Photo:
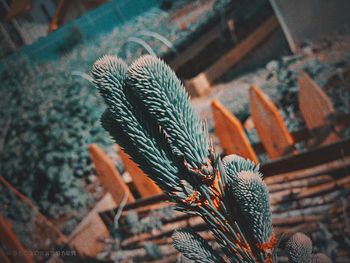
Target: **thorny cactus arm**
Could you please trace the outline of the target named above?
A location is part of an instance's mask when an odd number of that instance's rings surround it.
[[[208,144],[207,134],[198,118],[189,104],[188,96],[180,82],[172,71],[162,60],[149,56],[141,57],[128,68],[125,63],[115,57],[107,56],[95,62],[92,73],[95,82],[108,107],[102,118],[103,125],[115,140],[129,154],[145,173],[159,185],[168,196],[178,204],[178,209],[201,216],[209,226],[227,259],[231,262],[271,262],[275,240],[272,230],[270,210],[266,186],[261,179],[257,166],[251,162],[237,156],[225,157],[223,161]],[[182,232],[174,237],[175,245],[187,233],[187,238],[191,238],[201,244],[204,253],[212,251],[208,243],[206,247],[201,238],[188,232]],[[185,247],[177,246],[185,254],[189,255]],[[249,202],[255,203],[252,207]]]

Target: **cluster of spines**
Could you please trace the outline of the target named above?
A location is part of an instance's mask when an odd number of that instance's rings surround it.
[[[203,126],[189,104],[189,98],[180,82],[170,68],[162,61],[154,57],[146,56],[139,59],[128,68],[126,64],[114,56],[106,56],[95,63],[92,73],[95,82],[108,107],[102,118],[102,124],[111,135],[139,165],[167,194],[180,204],[186,204],[181,207],[201,215],[211,228],[226,255],[233,262],[255,262],[254,257],[264,258],[264,248],[252,251],[246,239],[248,237],[254,248],[267,242],[272,235],[271,216],[269,208],[267,191],[255,164],[238,156],[227,156],[222,160],[209,149],[206,134],[203,130]],[[214,253],[200,236],[188,232],[178,232],[177,237],[187,238],[187,240],[198,240],[196,244],[209,253]],[[236,219],[243,215],[250,228],[240,228]],[[179,250],[188,256],[188,250],[177,243]],[[250,207],[248,202],[256,202],[255,207]]]
[[[288,241],[286,245],[286,252],[290,263],[332,263],[331,259],[327,256],[321,253],[313,254],[312,251],[312,242],[310,238],[303,233],[298,232],[291,236]]]
[[[189,259],[195,262],[208,263],[219,263],[224,262],[220,255],[216,251],[199,235],[190,229],[182,229],[175,231],[172,237],[174,246],[177,250],[181,251],[184,256]]]
[[[123,147],[128,153],[156,183],[163,187],[176,185],[174,178],[179,172],[177,165],[175,165],[168,152],[165,145],[162,144],[161,138],[164,137],[159,128],[154,126],[150,125],[151,121],[144,113],[134,106],[136,102],[127,97],[127,91],[128,87],[125,85],[128,69],[126,64],[121,60],[113,56],[104,56],[95,63],[92,72],[96,86],[97,86],[101,95],[105,101],[108,107],[102,117],[102,126],[107,129],[115,141]],[[175,192],[175,189],[170,187],[169,189]]]

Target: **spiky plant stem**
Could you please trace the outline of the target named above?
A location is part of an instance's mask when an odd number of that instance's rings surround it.
[[[270,217],[270,210],[266,196],[267,190],[258,173],[258,168],[254,164],[239,157],[231,156],[222,160],[208,144],[207,132],[203,130],[203,125],[195,114],[188,101],[188,97],[182,85],[168,66],[162,61],[156,58],[148,56],[140,58],[127,69],[125,63],[114,57],[108,55],[95,63],[92,74],[95,82],[108,107],[102,119],[103,126],[108,130],[117,143],[121,145],[147,175],[158,184],[168,196],[178,204],[178,209],[183,211],[201,216],[210,228],[226,256],[231,262],[272,262],[273,237]],[[240,190],[242,195],[257,191],[263,200],[258,200],[254,194],[248,199],[240,198],[237,194]],[[247,207],[249,200],[262,201],[262,205],[256,204],[250,211]],[[261,218],[268,219],[266,222],[254,221],[254,212],[261,214]],[[244,180],[243,172],[252,174],[253,180]],[[243,227],[242,222],[238,218],[243,218],[251,227]],[[191,235],[195,240],[197,235]],[[198,244],[202,242],[197,237]]]

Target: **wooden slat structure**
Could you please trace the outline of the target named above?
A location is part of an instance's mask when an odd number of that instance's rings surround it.
[[[33,258],[24,247],[21,243],[12,229],[11,223],[5,219],[1,214],[0,217],[0,245],[3,250],[4,253],[5,251],[5,255],[0,256],[6,258],[11,262],[35,263],[33,262],[35,262]]]
[[[212,108],[215,125],[215,133],[219,138],[222,146],[227,154],[237,154],[245,158],[248,158],[258,164],[258,159],[251,145],[239,120],[230,112],[217,100],[213,100],[211,104]]]
[[[119,149],[119,155],[121,158],[125,168],[129,174],[132,179],[133,183],[141,197],[147,197],[152,196],[158,194],[162,192],[160,188],[150,179],[147,176],[127,154],[121,149]]]
[[[335,112],[334,108],[331,101],[322,89],[318,86],[316,82],[312,80],[310,76],[302,71],[298,79],[299,91],[298,95],[299,97],[299,108],[307,126],[311,131],[314,131],[314,135],[322,141],[322,144],[327,144],[339,140],[339,138],[336,134],[331,132],[329,124],[329,120],[331,116],[334,116]]]
[[[0,210],[1,225],[0,228],[0,247],[4,253],[0,253],[0,262],[2,262],[1,257],[7,256],[11,262],[26,262],[27,256],[33,260],[32,262],[43,262],[44,260],[48,260],[48,255],[37,253],[31,254],[28,252],[59,250],[60,247],[67,243],[67,238],[55,227],[53,223],[46,218],[30,200],[11,185],[4,177],[0,176],[0,192],[5,198]],[[18,219],[14,211],[19,211],[29,217],[25,221],[20,216]],[[11,243],[6,243],[9,238]],[[12,260],[15,255],[16,260]],[[22,261],[22,256],[26,257]],[[22,248],[24,249],[25,254],[23,253]],[[17,254],[11,253],[17,251]]]
[[[251,51],[270,35],[273,31],[277,29],[279,25],[277,20],[275,16],[273,16],[268,19],[258,28],[251,34],[245,39],[231,50],[224,55],[211,66],[206,70],[190,80],[186,84],[189,90],[193,90],[192,94],[196,94],[200,96],[206,94],[212,83],[226,72],[230,68],[235,65]]]
[[[249,90],[250,98],[250,105],[251,115],[253,119],[256,129],[261,141],[264,146],[269,157],[273,159],[293,152],[294,144],[293,139],[284,123],[282,118],[278,111],[277,107],[275,105],[267,95],[257,86],[253,85]]]
[[[321,147],[310,152],[301,153],[269,162],[272,164],[262,164],[261,166],[270,194],[271,207],[273,214],[273,222],[275,233],[289,235],[295,232],[300,231],[310,234],[322,232],[319,222],[323,224],[334,237],[341,237],[345,224],[344,217],[350,215],[350,207],[344,207],[341,200],[345,200],[350,197],[350,176],[349,172],[350,162],[350,138],[341,142]],[[121,253],[130,259],[144,255],[143,248],[145,242],[152,242],[160,246],[171,247],[172,241],[170,237],[174,229],[181,227],[190,227],[196,231],[203,231],[205,239],[213,241],[213,237],[205,232],[208,228],[204,222],[196,216],[176,213],[172,219],[162,220],[163,225],[161,229],[135,235],[131,234],[121,242],[122,249]],[[122,218],[126,216],[128,211],[142,211],[139,209],[148,207],[147,211],[138,212],[139,216],[144,219],[157,203],[164,201],[166,198],[164,194],[147,198],[141,199],[124,207]],[[107,224],[112,224],[115,211],[107,211],[100,214]],[[349,262],[340,260],[349,258],[349,254],[340,247],[335,258],[341,262]],[[331,153],[342,152],[342,155],[323,155],[327,151]],[[293,169],[293,164],[297,161],[301,164],[297,169]],[[281,171],[279,162],[286,168]],[[325,156],[322,160],[317,159],[321,155]],[[312,159],[320,162],[308,162]],[[299,162],[305,157],[305,162]],[[165,252],[166,257],[170,256]]]
[[[91,144],[89,148],[90,154],[100,181],[105,189],[112,195],[114,200],[116,204],[120,204],[126,194],[128,195],[128,202],[132,202],[135,200],[133,196],[125,182],[120,174],[117,170],[112,160],[108,156],[100,147],[95,144]]]
[[[5,263],[11,263],[11,261],[7,254],[0,245],[0,262]]]
[[[99,216],[99,212],[106,210],[115,208],[117,205],[114,200],[110,193],[106,193],[102,198],[88,214],[78,225],[74,230],[69,237],[69,244],[78,251],[80,255],[85,256],[91,257],[95,257],[104,249],[104,244],[100,241],[109,236],[109,232],[107,228]]]
[[[31,9],[32,5],[32,0],[12,0],[8,10],[5,16],[5,21],[9,21],[19,15],[25,13]]]

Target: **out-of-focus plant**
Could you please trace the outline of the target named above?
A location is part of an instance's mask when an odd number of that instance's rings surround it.
[[[81,178],[91,172],[90,161],[88,153],[88,145],[93,142],[99,142],[106,145],[106,139],[98,121],[101,110],[101,101],[96,97],[94,88],[85,80],[72,77],[70,73],[53,68],[36,67],[25,60],[20,63],[21,57],[18,62],[14,60],[1,70],[1,99],[2,115],[0,119],[2,128],[1,135],[0,173],[20,191],[37,204],[43,212],[51,216],[59,216],[64,213],[86,206],[88,202],[88,196],[84,190]]]
[[[286,245],[286,250],[288,258],[290,263],[330,263],[332,262],[330,258],[325,255],[321,253],[312,254],[312,242],[310,238],[304,234],[299,232],[293,235],[288,241]]]

